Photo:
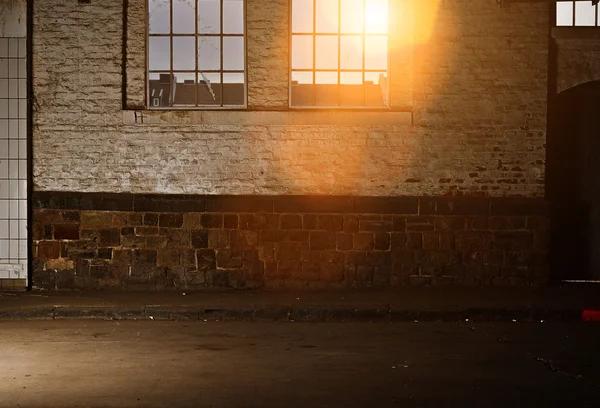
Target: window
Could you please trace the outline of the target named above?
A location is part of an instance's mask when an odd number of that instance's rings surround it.
[[[148,96],[150,108],[238,108],[246,106],[245,19],[245,5],[243,0],[149,0],[148,6],[149,18],[148,59]]]
[[[290,107],[386,107],[389,103],[388,68],[388,0],[291,0],[292,15]]]
[[[600,16],[600,9],[597,5],[593,5],[591,0],[587,0],[583,1],[558,1],[556,4],[556,26],[599,26]]]

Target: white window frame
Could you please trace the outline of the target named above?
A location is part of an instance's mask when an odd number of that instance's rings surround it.
[[[198,33],[198,0],[194,0],[196,8],[195,25],[195,34],[173,34],[173,0],[169,0],[170,14],[171,14],[170,33],[166,34],[150,34],[150,0],[146,0],[146,67],[145,71],[146,77],[146,102],[149,110],[245,110],[248,106],[248,60],[247,56],[248,52],[247,39],[247,0],[241,0],[243,3],[243,30],[242,34],[223,34],[223,0],[220,0],[220,26],[219,33],[212,34]],[[152,106],[152,99],[150,87],[150,74],[155,73],[159,73],[170,74],[170,81],[171,99],[173,87],[173,77],[174,73],[195,73],[197,82],[196,87],[197,90],[199,84],[200,72],[213,74],[219,73],[221,78],[220,97],[221,105],[198,105],[198,95],[196,90],[196,105],[174,105],[170,99],[169,106],[164,106],[158,107]],[[194,36],[196,40],[195,53],[196,51],[196,70],[174,70],[173,65],[173,38],[180,36],[185,37]],[[220,70],[198,70],[198,41],[199,37],[215,37],[220,38]],[[223,37],[243,37],[244,64],[243,71],[238,70],[223,70]],[[239,105],[223,105],[223,75],[227,73],[243,73],[244,77],[244,103]],[[149,50],[151,37],[166,37],[170,38],[170,70],[150,70],[150,54]]]
[[[386,34],[368,34],[364,28],[367,19],[363,19],[363,30],[362,34],[346,34],[341,32],[341,0],[338,0],[338,33],[318,33],[316,30],[316,17],[317,13],[316,4],[317,0],[313,0],[313,29],[311,33],[295,33],[293,30],[293,0],[289,0],[289,108],[297,110],[308,109],[369,110],[385,111],[391,109],[391,84],[390,65],[391,61],[390,30],[390,16],[388,15],[388,30]],[[292,101],[292,88],[293,84],[292,77],[292,72],[313,72],[313,85],[315,85],[316,77],[316,72],[338,72],[338,86],[340,86],[340,77],[342,72],[361,72],[363,76],[363,86],[366,72],[384,72],[380,69],[376,70],[365,69],[365,38],[370,35],[377,36],[383,36],[387,38],[387,68],[385,71],[387,78],[386,100],[384,105],[374,105],[370,106],[360,105],[334,105],[330,106],[322,105],[294,105]],[[316,69],[316,39],[317,35],[326,35],[337,36],[338,40],[338,69]],[[358,70],[348,69],[342,69],[340,56],[341,50],[341,37],[345,35],[358,35],[362,36],[362,69]],[[313,56],[312,61],[313,65],[313,69],[294,69],[292,64],[293,52],[292,43],[294,35],[299,35],[312,36],[313,40]],[[388,13],[392,10],[392,0],[388,0]],[[365,8],[367,0],[363,0],[363,4]],[[340,92],[338,92],[338,101],[340,101]]]

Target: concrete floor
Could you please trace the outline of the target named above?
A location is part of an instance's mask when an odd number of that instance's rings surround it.
[[[482,407],[529,406],[566,407],[600,407],[600,324],[506,323],[502,324],[436,323],[197,323],[145,321],[22,321],[0,322],[0,407],[384,407]]]

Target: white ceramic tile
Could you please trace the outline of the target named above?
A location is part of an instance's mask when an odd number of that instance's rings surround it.
[[[19,238],[21,239],[25,239],[23,238],[27,237],[27,223],[26,219],[20,219],[19,222]]]
[[[0,119],[0,139],[5,139],[9,138],[9,123],[8,119]]]
[[[0,279],[10,279],[10,272],[8,269],[4,269],[0,268]],[[0,263],[4,261],[3,260],[1,256],[0,257]]]
[[[19,198],[23,199],[25,202],[26,204],[27,194],[28,194],[27,187],[27,180],[19,180]]]
[[[0,158],[5,159],[9,158],[9,144],[7,139],[0,139]]]
[[[0,38],[0,57],[8,57],[8,39],[6,38]]]
[[[11,211],[11,218],[9,221],[9,231],[10,237],[11,239],[15,238],[16,239],[20,238],[19,231],[19,220],[17,219],[13,219],[13,214]],[[18,204],[17,207],[18,209]]]
[[[27,137],[27,123],[26,119],[19,119],[18,122],[18,138],[21,139],[26,139]]]
[[[20,38],[19,40],[19,44],[18,57],[21,58],[25,58],[27,54],[27,42],[25,38]]]
[[[11,220],[18,219],[19,215],[19,211],[18,200],[9,200],[9,216]],[[12,233],[11,232],[11,237],[14,237]]]
[[[20,196],[18,195],[19,187],[18,188],[19,181],[17,180],[9,180],[9,192],[10,198],[17,198]]]
[[[18,98],[19,96],[19,80],[17,79],[9,79],[8,90],[8,97],[11,98]]]
[[[18,260],[19,252],[19,240],[17,239],[10,239],[9,242],[9,258],[14,260]]]
[[[25,159],[19,159],[18,162],[19,171],[18,172],[18,178],[21,180],[26,180],[27,178],[27,160]],[[21,189],[21,184],[19,187],[19,197],[27,197],[20,191],[26,191],[26,186],[24,190]]]
[[[18,158],[19,151],[19,147],[18,140],[10,140],[9,138],[8,146],[9,158],[14,159]]]
[[[9,69],[8,75],[9,73],[8,78],[17,79],[19,75],[19,61],[16,59],[9,59],[8,62],[9,66],[8,71]]]
[[[18,102],[18,118],[21,119],[26,119],[27,117],[27,100],[25,99],[19,99]]]
[[[0,58],[0,78],[8,78],[9,73],[8,70],[8,59],[4,58]]]
[[[19,214],[20,218],[26,220],[27,218],[27,200],[25,199],[21,199],[23,200],[18,200],[19,202]]]
[[[18,82],[18,97],[21,98],[26,98],[27,94],[27,87],[26,80],[24,79],[19,79]]]
[[[9,237],[8,220],[0,220],[0,239],[8,239]]]
[[[9,174],[9,160],[5,159],[0,159],[0,179],[7,179]]]
[[[9,92],[9,79],[0,79],[0,98],[8,98]]]
[[[18,140],[18,152],[19,158],[25,159],[27,156],[27,145],[26,140]]]
[[[21,239],[20,241],[19,239],[19,258],[22,259],[26,259],[27,257],[27,240],[25,240]]]
[[[8,100],[8,117],[11,118],[16,119],[18,118],[19,110],[19,100],[15,99],[11,100]]]
[[[0,199],[8,199],[9,197],[9,187],[10,185],[8,180],[0,180]]]
[[[10,38],[9,41],[8,52],[9,52],[8,56],[12,58],[16,58],[18,57],[19,45],[19,40],[16,38]]]
[[[6,99],[0,99],[0,118],[4,119],[8,118],[9,114],[8,113],[8,100]]]
[[[19,126],[19,120],[17,119],[9,119],[8,122],[8,138],[12,139],[16,139],[18,138]]]
[[[9,204],[8,200],[0,200],[0,219],[8,219],[9,217]]]
[[[9,166],[9,178],[13,179],[17,179],[19,174],[18,173],[18,160],[8,160]]]
[[[26,78],[27,76],[27,63],[26,59],[20,59],[18,62],[18,77],[21,78]]]

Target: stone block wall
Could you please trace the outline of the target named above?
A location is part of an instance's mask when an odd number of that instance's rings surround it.
[[[384,287],[404,285],[544,285],[547,281],[547,247],[548,219],[544,201],[537,199],[396,197],[192,196],[37,193],[35,199],[34,226],[34,287],[48,289],[197,289],[208,288],[313,287]]]

